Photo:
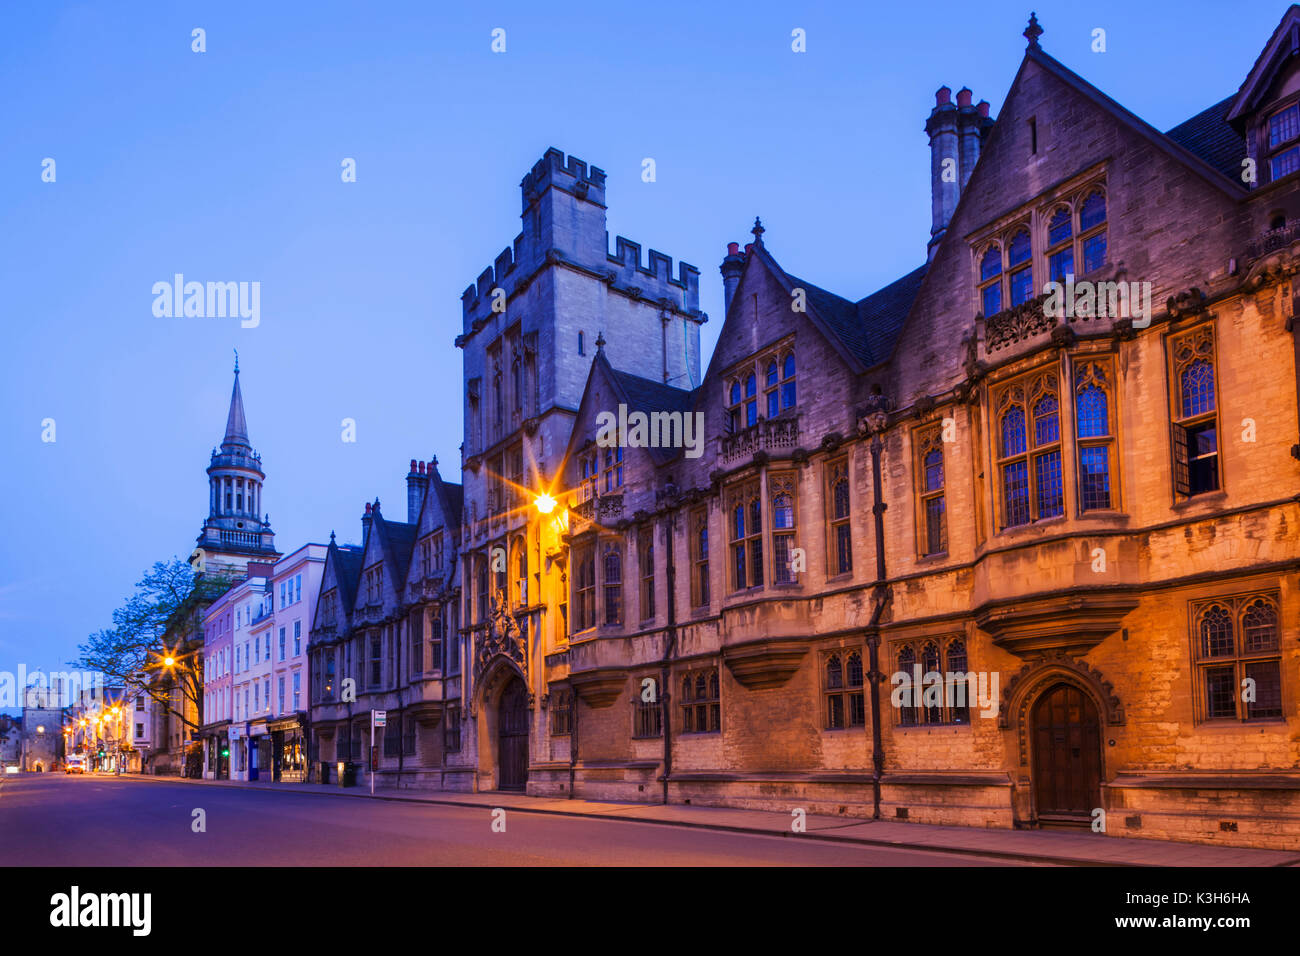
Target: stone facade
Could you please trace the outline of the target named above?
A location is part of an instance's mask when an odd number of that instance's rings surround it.
[[[1299,271],[1300,69],[1292,57],[1300,12],[1291,10],[1237,94],[1162,134],[1043,52],[1037,21],[998,119],[966,91],[940,90],[928,122],[935,216],[924,264],[865,299],[843,298],[784,271],[756,221],[751,244],[731,243],[722,264],[727,316],[706,372],[699,370],[697,273],[621,240],[605,250],[605,174],[552,149],[522,182],[524,231],[462,297],[465,408],[462,489],[413,464],[407,522],[389,522],[369,504],[361,547],[331,545],[312,634],[312,715],[320,763],[363,759],[362,725],[373,707],[390,712],[376,772],[398,784],[779,809],[990,827],[1077,826],[1122,835],[1286,848],[1300,841],[1300,631],[1297,627],[1300,349],[1291,278]],[[609,421],[635,417],[693,427],[665,445],[609,435]]]

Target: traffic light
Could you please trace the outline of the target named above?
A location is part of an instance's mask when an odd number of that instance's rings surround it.
[[[229,747],[223,747],[220,752],[221,757],[229,757]]]

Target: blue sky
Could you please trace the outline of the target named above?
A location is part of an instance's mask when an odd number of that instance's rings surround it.
[[[700,268],[706,357],[721,323],[720,257],[762,215],[768,246],[788,270],[849,297],[861,297],[922,262],[930,226],[927,142],[922,128],[938,86],[968,87],[998,110],[1022,57],[1028,3],[652,3],[553,4],[164,2],[7,4],[0,14],[0,89],[6,91],[0,169],[0,272],[4,293],[0,421],[6,453],[0,479],[5,531],[0,553],[0,671],[62,664],[110,615],[152,561],[190,554],[207,506],[206,457],[221,437],[237,347],[251,436],[267,471],[265,502],[283,552],[308,541],[357,540],[364,501],[380,496],[390,515],[403,513],[408,459],[437,454],[446,478],[458,481],[460,430],[460,293],[519,232],[519,180],[550,145],[606,170],[610,230]],[[1286,7],[1274,2],[1036,2],[1044,49],[1162,130],[1234,92]],[[237,319],[153,317],[151,286],[179,271],[191,279],[260,281],[261,325],[242,329]],[[340,182],[342,158],[357,159],[357,183]],[[342,418],[357,420],[357,443],[340,441]],[[790,52],[793,28],[807,31],[807,53]],[[657,182],[640,181],[642,158],[656,159]],[[191,52],[192,28],[206,30],[207,53]],[[506,53],[491,53],[491,30],[506,29]],[[41,182],[43,158],[56,159],[57,182]],[[1090,51],[1095,27],[1106,29],[1106,53]],[[44,418],[56,420],[56,442],[40,441]]]

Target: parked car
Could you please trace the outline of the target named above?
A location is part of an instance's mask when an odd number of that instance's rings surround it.
[[[78,755],[69,755],[65,761],[65,773],[86,773],[86,761],[84,756]]]

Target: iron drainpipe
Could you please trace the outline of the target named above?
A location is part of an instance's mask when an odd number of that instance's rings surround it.
[[[667,589],[667,615],[668,635],[661,665],[659,693],[664,744],[664,766],[662,778],[662,801],[666,806],[669,802],[669,782],[672,766],[671,708],[669,704],[669,665],[675,650],[676,632],[675,609],[675,568],[673,543],[674,513],[669,511],[665,524],[666,575]]]
[[[876,581],[872,592],[875,604],[867,630],[872,707],[873,819],[880,820],[881,787],[884,765],[884,757],[881,728],[880,682],[886,677],[880,669],[878,625],[888,597],[888,591],[884,545],[884,526],[883,517],[887,506],[883,499],[881,456],[883,445],[880,428],[873,431],[870,447],[872,459],[874,533],[876,556]]]

